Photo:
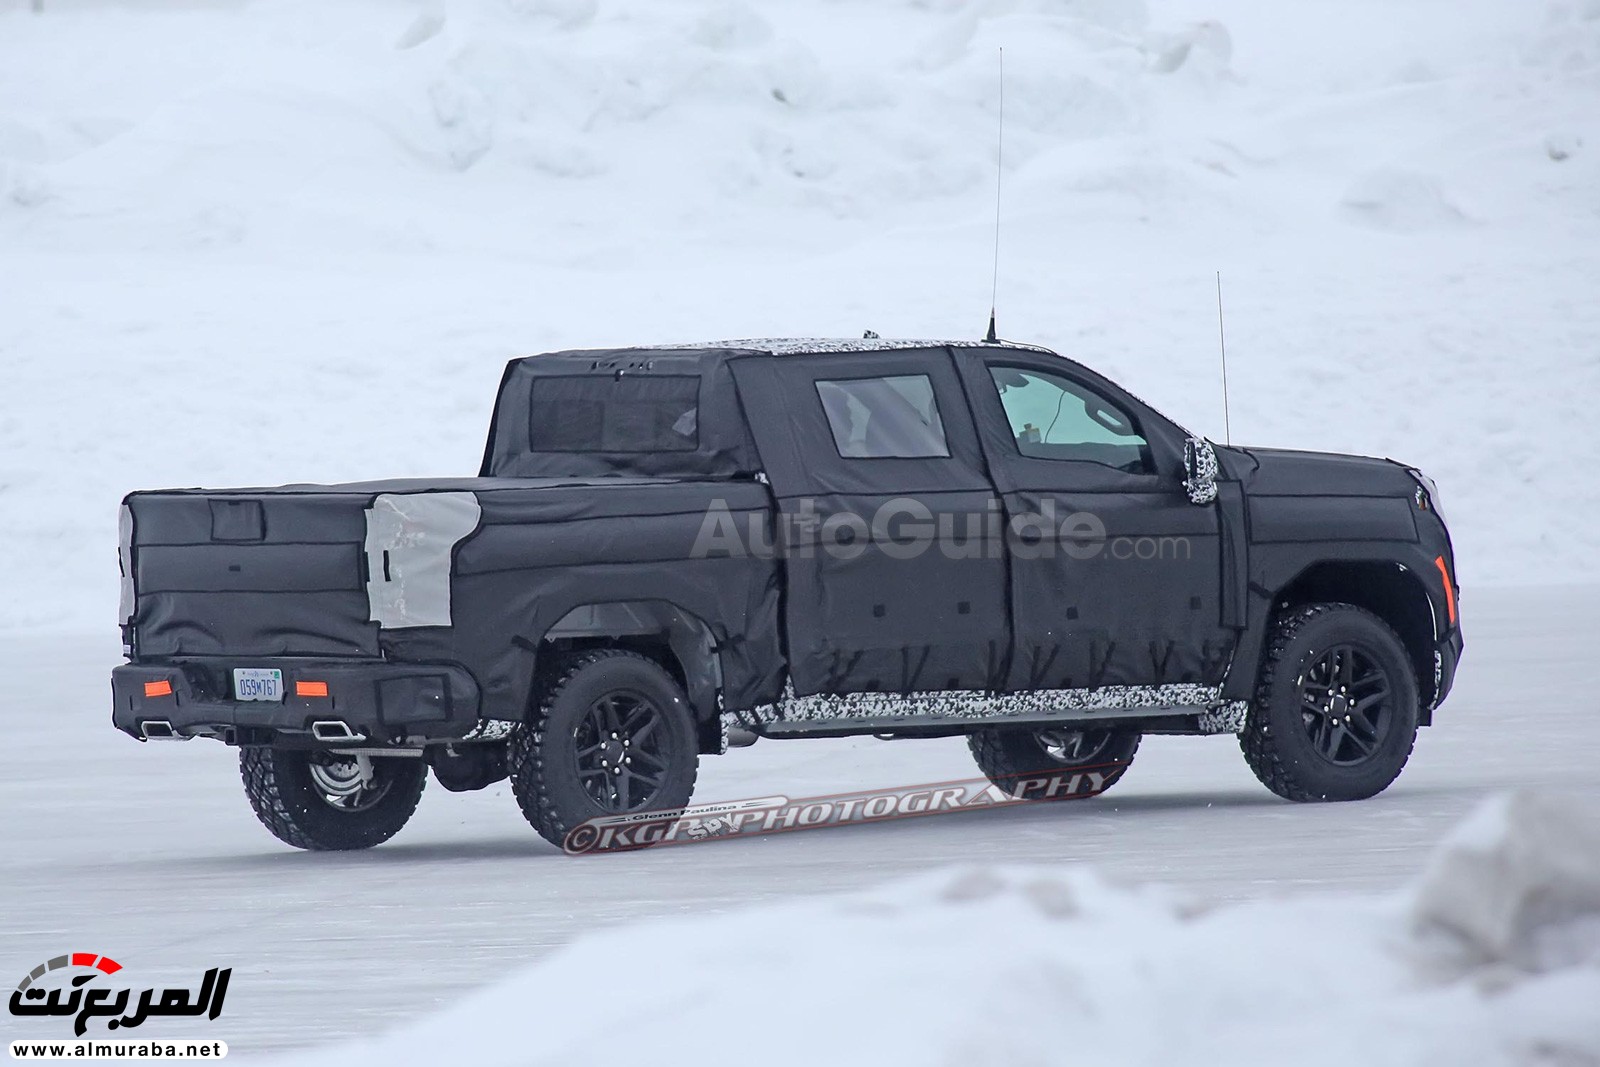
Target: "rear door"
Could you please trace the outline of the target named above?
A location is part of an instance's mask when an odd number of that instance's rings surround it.
[[[1236,632],[1223,626],[1221,546],[1216,504],[1196,506],[1186,498],[1181,459],[1182,431],[1098,375],[1062,358],[1013,350],[969,350],[960,365],[985,453],[1007,516],[1014,650],[1007,683],[1010,690],[1221,682]]]
[[[999,532],[1000,505],[987,474],[961,385],[948,349],[934,348],[908,351],[752,357],[733,362],[734,377],[778,507],[778,538],[786,583],[785,614],[790,671],[796,693],[907,692],[995,688],[1002,684],[1010,641],[1004,548]]]

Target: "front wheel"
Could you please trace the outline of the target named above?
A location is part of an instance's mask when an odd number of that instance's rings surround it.
[[[309,850],[350,850],[370,848],[393,837],[413,815],[426,782],[426,767],[422,759],[341,754],[322,750],[246,748],[240,752],[241,774],[252,809],[269,831],[288,845]]]
[[[1272,635],[1239,745],[1257,778],[1278,796],[1297,801],[1335,801],[1364,799],[1376,795],[1394,781],[1410,758],[1419,722],[1418,684],[1410,658],[1395,632],[1374,614],[1349,604],[1323,603],[1296,608],[1279,620]]]
[[[1090,797],[1103,792],[1124,775],[1138,748],[1142,734],[1134,728],[1086,728],[1064,725],[1039,728],[1019,727],[981,728],[968,736],[969,747],[979,767],[990,781],[1012,796],[1027,800],[1049,800]]]

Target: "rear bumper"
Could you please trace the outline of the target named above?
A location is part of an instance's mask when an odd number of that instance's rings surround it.
[[[343,722],[358,736],[378,745],[419,738],[444,740],[465,735],[477,725],[481,698],[479,686],[459,665],[259,658],[246,661],[196,659],[120,665],[112,671],[113,725],[135,738],[211,736],[231,744],[314,743],[313,724]],[[233,667],[279,668],[283,671],[285,694],[283,701],[240,701],[232,698]],[[299,696],[296,682],[323,682],[326,696]]]

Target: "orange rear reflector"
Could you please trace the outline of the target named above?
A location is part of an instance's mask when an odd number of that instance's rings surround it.
[[[302,697],[327,697],[329,693],[328,684],[324,681],[296,681],[296,695]]]
[[[171,696],[173,692],[170,680],[144,682],[144,696],[148,698]]]
[[[1457,618],[1457,612],[1455,596],[1452,580],[1443,557],[1439,556],[1434,561],[1440,573],[1446,599],[1448,619],[1452,626],[1456,624]]]

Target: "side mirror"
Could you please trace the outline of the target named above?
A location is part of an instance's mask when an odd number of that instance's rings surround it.
[[[1212,444],[1204,438],[1192,437],[1186,440],[1184,448],[1185,486],[1189,501],[1196,505],[1208,505],[1216,499],[1218,491],[1217,484],[1219,470],[1216,455]]]

